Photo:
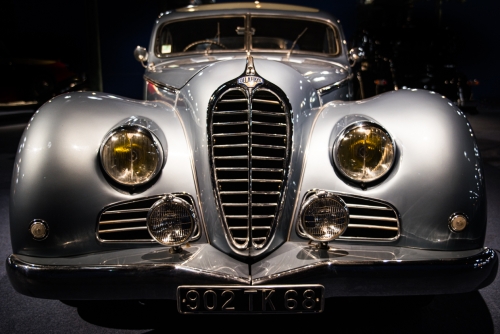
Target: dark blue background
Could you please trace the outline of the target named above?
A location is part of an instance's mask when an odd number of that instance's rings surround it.
[[[86,9],[95,2],[91,0],[70,1],[60,0],[41,1],[29,0],[3,0],[0,6],[0,40],[3,56],[9,55],[38,58],[60,59],[71,66],[75,71],[89,71],[89,45],[97,38],[90,34],[86,17]],[[150,33],[155,19],[162,9],[168,7],[169,1],[151,0],[131,0],[125,1],[107,0],[97,2],[103,86],[103,91],[135,98],[142,98],[142,80],[143,68],[133,59],[132,52],[137,45],[148,46]],[[495,0],[469,0],[465,2],[452,0],[443,2],[443,24],[456,31],[463,40],[462,47],[456,55],[458,67],[471,79],[478,79],[481,85],[474,90],[477,99],[496,99],[500,89],[499,70],[497,58],[500,53],[498,38],[500,30],[496,22],[499,6]],[[360,0],[337,0],[333,1],[317,0],[275,0],[272,2],[287,3],[315,7],[332,13],[341,21],[348,39],[354,34],[357,24],[357,6]],[[415,0],[415,12],[424,17],[434,18],[435,14],[435,1]],[[231,1],[218,0],[219,3]]]

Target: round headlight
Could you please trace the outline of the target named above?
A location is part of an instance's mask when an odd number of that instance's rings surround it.
[[[156,202],[151,208],[147,216],[147,227],[150,234],[155,240],[161,244],[174,247],[179,246],[187,242],[193,233],[196,222],[196,218],[195,213],[191,205],[186,201],[175,196],[169,195]]]
[[[395,159],[396,146],[388,132],[378,125],[370,122],[363,122],[354,124],[346,128],[338,137],[335,143],[333,151],[333,156],[335,164],[342,174],[352,180],[359,182],[371,182],[383,176],[389,171],[393,164]]]
[[[322,242],[327,242],[337,238],[344,233],[347,228],[349,220],[349,211],[347,206],[341,198],[333,194],[326,192],[319,192],[306,200],[302,207],[300,221],[304,233],[312,240]]]
[[[111,132],[105,140],[101,147],[100,152],[101,162],[105,171],[112,179],[121,184],[130,186],[141,185],[149,181],[157,175],[161,169],[163,162],[163,150],[157,138],[148,130],[139,126],[125,126],[117,129]]]

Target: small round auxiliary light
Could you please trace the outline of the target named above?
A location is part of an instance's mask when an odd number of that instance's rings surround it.
[[[148,212],[147,219],[147,227],[150,234],[157,242],[163,245],[173,247],[172,251],[180,251],[180,246],[189,240],[194,230],[196,222],[196,216],[192,205],[180,198],[171,195],[167,195],[155,203]]]
[[[349,211],[344,201],[339,197],[331,193],[323,191],[309,197],[302,207],[300,219],[300,223],[304,233],[312,240],[320,242],[327,242],[335,239],[344,233],[348,225],[349,219]]]
[[[49,232],[49,228],[47,223],[43,220],[39,219],[34,219],[31,223],[29,227],[29,231],[33,238],[34,239],[39,241],[43,240],[47,238]]]
[[[460,232],[464,230],[467,227],[468,223],[468,217],[463,214],[457,213],[455,213],[450,216],[449,221],[449,227],[451,231],[456,232]]]

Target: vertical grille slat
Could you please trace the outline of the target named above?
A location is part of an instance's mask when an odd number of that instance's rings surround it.
[[[217,102],[212,106],[208,121],[208,131],[211,142],[211,158],[213,177],[221,214],[233,245],[240,250],[251,248],[258,249],[262,248],[270,238],[280,212],[289,164],[291,144],[291,120],[287,106],[278,93],[274,92],[267,88],[259,87],[252,92],[238,88],[231,88],[219,94]],[[244,131],[243,126],[247,127]]]

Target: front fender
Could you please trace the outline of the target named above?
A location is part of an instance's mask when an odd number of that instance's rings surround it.
[[[37,111],[24,131],[16,157],[12,182],[10,201],[10,226],[13,251],[18,254],[42,256],[65,256],[121,248],[115,244],[103,244],[97,241],[96,230],[98,215],[105,206],[116,202],[165,193],[184,192],[190,193],[195,199],[196,189],[193,179],[190,150],[175,108],[166,103],[137,101],[102,93],[84,93],[62,95],[48,102]],[[98,155],[100,146],[106,134],[115,126],[132,116],[149,119],[159,127],[152,132],[162,131],[168,147],[165,165],[159,176],[151,186],[132,193],[115,187],[106,178],[101,168]],[[27,230],[33,219],[41,219],[47,222],[50,231],[47,240],[35,241]]]
[[[441,250],[463,250],[483,247],[486,226],[486,196],[481,162],[473,131],[464,113],[447,99],[433,92],[421,90],[405,90],[386,93],[367,100],[355,102],[333,102],[324,106],[318,117],[309,146],[307,163],[303,178],[300,199],[309,190],[315,188],[383,200],[393,205],[400,214],[401,235],[393,244],[399,246]],[[395,139],[398,153],[395,164],[388,177],[365,190],[342,179],[336,171],[332,158],[332,136],[335,127],[345,126],[345,118],[350,115],[360,115],[372,118],[385,128]],[[469,226],[460,233],[451,232],[448,226],[448,217],[457,212],[463,213],[469,217]],[[298,238],[295,233],[291,233],[292,240]]]

